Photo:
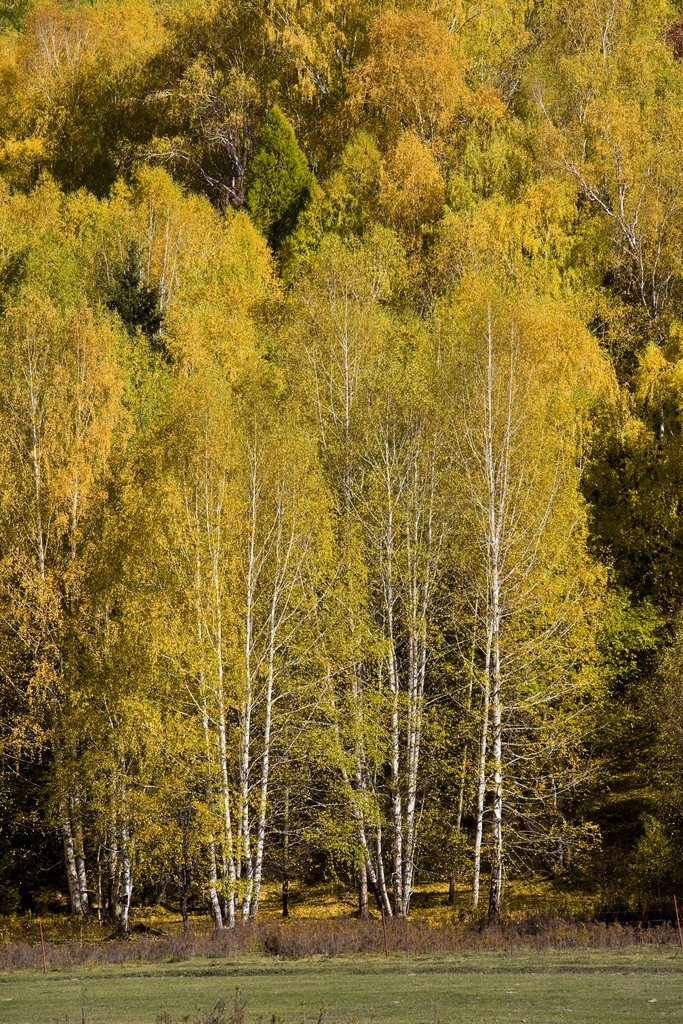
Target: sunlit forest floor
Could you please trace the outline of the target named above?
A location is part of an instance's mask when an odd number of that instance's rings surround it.
[[[599,895],[581,890],[560,886],[546,879],[510,881],[506,886],[504,920],[515,920],[534,914],[552,914],[568,917],[594,914]],[[110,938],[111,928],[97,924],[96,916],[86,926],[68,915],[45,912],[0,916],[0,942],[36,941],[39,934],[38,920],[42,921],[45,940],[53,942],[77,940],[98,941]],[[328,885],[303,886],[290,882],[289,916],[294,920],[309,919],[348,918],[357,915],[357,893]],[[440,924],[470,916],[471,886],[465,883],[456,886],[455,903],[449,906],[447,882],[421,883],[415,887],[411,903],[411,920]],[[155,907],[132,907],[130,915],[130,926],[142,925],[168,933],[182,931],[182,918],[177,905],[165,902]],[[263,920],[280,920],[282,912],[282,898],[279,883],[263,886],[258,916]],[[203,931],[211,925],[208,905],[205,910],[195,910],[191,915],[191,929]],[[371,915],[379,916],[375,908],[371,906]],[[58,901],[59,895],[54,893],[53,900]],[[482,912],[487,908],[482,900]]]
[[[641,950],[545,952],[508,955],[496,953],[409,957],[402,955],[328,958],[316,957],[284,962],[273,958],[243,956],[235,960],[198,959],[185,963],[83,969],[48,973],[0,973],[0,1018],[7,1024],[54,1024],[71,1021],[93,1024],[171,1024],[181,1021],[247,1024],[363,1024],[393,1022],[404,1024],[493,1024],[552,1024],[569,1019],[578,1024],[611,1024],[615,1022],[680,1021],[683,998],[683,955],[673,947],[651,946]],[[211,1012],[221,998],[227,1002],[224,1014]]]

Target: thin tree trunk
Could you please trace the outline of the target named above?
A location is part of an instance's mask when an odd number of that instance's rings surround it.
[[[81,902],[79,879],[76,861],[75,846],[71,823],[69,816],[67,799],[63,798],[60,810],[61,828],[68,885],[70,897],[71,914],[83,914]]]
[[[405,853],[403,871],[403,886],[401,912],[402,917],[408,916],[413,880],[417,834],[417,818],[416,813],[418,776],[425,674],[426,670],[426,636],[424,633],[420,640],[419,655],[413,651],[412,657],[419,659],[416,672],[414,668],[411,675],[408,735],[408,742],[406,780],[406,810]],[[415,644],[414,636],[411,644]]]
[[[112,827],[109,848],[109,881],[108,904],[108,913],[110,924],[118,923],[120,912],[120,869],[115,819],[112,817]]]
[[[469,734],[465,732],[464,746],[461,766],[455,829],[456,835],[456,842],[459,842],[462,826],[462,821],[464,806],[464,798],[469,747]],[[472,644],[469,675],[468,694],[465,719],[467,724],[471,715],[476,645],[476,633],[478,618],[478,598],[475,604]],[[452,906],[455,902],[455,886],[458,879],[458,866],[456,854],[450,878],[448,903]]]
[[[510,451],[510,417],[509,413],[504,435],[502,464],[504,468],[500,480],[493,449],[494,433],[493,423],[494,411],[492,388],[493,382],[491,329],[489,324],[488,343],[487,420],[486,439],[486,466],[488,486],[488,505],[487,572],[490,590],[491,627],[493,636],[491,698],[494,773],[493,780],[493,824],[489,918],[496,918],[500,912],[502,869],[502,764],[501,685],[500,662],[501,596],[500,590],[501,560],[501,533],[504,521],[504,511],[507,499],[507,469]]]
[[[80,817],[80,801],[76,793],[72,798],[71,803],[73,811],[73,832],[76,868],[78,879],[81,913],[87,920],[89,916],[89,899],[87,887],[86,866],[83,835]]]
[[[282,889],[282,917],[289,917],[289,865],[288,861],[289,849],[289,787],[287,786],[285,790],[284,825],[283,850],[283,866]]]
[[[250,762],[250,740],[252,705],[252,685],[248,681],[241,725],[239,779],[240,788],[239,792],[240,808],[238,838],[240,853],[238,860],[238,877],[242,877],[243,870],[246,877],[246,884],[243,890],[241,908],[241,918],[244,923],[248,918],[253,882],[253,863],[250,846],[250,820],[249,797]]]
[[[212,748],[207,701],[206,683],[203,666],[200,671],[200,682],[202,721],[207,762],[204,784],[206,803],[210,816],[213,810],[213,803],[211,777],[211,754]],[[217,888],[218,882],[214,833],[211,828],[208,838],[209,898],[216,930],[223,930],[223,920]],[[203,639],[203,629],[201,609],[201,565],[198,545],[197,544],[196,565],[197,608],[197,631],[201,649]],[[220,589],[217,576],[214,572],[215,595],[218,624],[218,646],[217,657],[219,664],[219,686],[222,681],[221,677],[222,661],[221,612],[220,605]],[[195,492],[195,516],[197,523],[197,534],[199,537],[199,519]]]
[[[276,608],[278,588],[274,586],[271,607],[271,622],[269,644],[268,678],[266,694],[262,769],[259,804],[257,837],[254,876],[254,890],[251,898],[250,915],[251,919],[256,920],[260,893],[266,826],[270,757],[270,743],[274,673],[274,658],[276,617]]]
[[[187,820],[187,825],[183,829],[183,865],[180,873],[181,893],[180,906],[183,924],[183,931],[186,935],[189,931],[188,901],[192,880],[192,870],[188,852],[188,844],[187,831],[191,825],[192,812],[190,809]]]
[[[419,480],[419,460],[421,452],[416,448],[412,455],[411,473],[412,477],[411,499],[407,514],[407,542],[408,568],[407,572],[409,647],[409,701],[406,785],[406,822],[401,913],[404,918],[408,915],[414,874],[418,827],[416,812],[422,721],[427,660],[427,624],[431,588],[434,551],[434,501],[435,485],[433,460],[428,480],[428,496],[425,532],[423,536],[421,525],[425,515],[423,490]],[[420,552],[426,555],[425,565],[420,566]]]
[[[388,667],[389,685],[392,697],[390,733],[390,762],[393,829],[393,866],[392,879],[395,914],[401,915],[403,902],[403,854],[404,832],[400,762],[400,718],[399,714],[400,682],[395,653],[394,616],[395,601],[393,553],[397,543],[394,534],[393,483],[390,471],[391,462],[388,443],[384,444],[384,486],[387,502],[387,514],[384,558],[383,587],[385,607],[384,616],[386,637],[388,644]]]
[[[208,844],[209,890],[209,899],[215,926],[217,930],[222,930],[223,924],[221,908],[217,890],[218,877],[217,872],[215,841],[213,831],[209,831]],[[211,805],[209,801],[209,796],[207,793],[207,803],[211,813]]]
[[[224,843],[224,852],[227,863],[227,872],[228,890],[226,898],[227,919],[228,927],[235,927],[236,877],[233,836],[231,819],[228,770],[225,713],[222,686],[219,686],[218,700],[219,706],[219,747],[221,775],[221,794],[223,806],[223,818],[225,838]]]
[[[222,930],[223,926],[222,912],[217,890],[218,882],[214,829],[210,829],[208,837],[209,897],[214,923],[217,930]],[[203,721],[207,751],[207,769],[204,783],[206,803],[210,816],[213,811],[213,802],[211,789],[210,768],[208,757],[210,750],[210,742],[206,704],[206,699],[204,695],[203,716]]]
[[[245,690],[240,722],[239,765],[239,816],[238,839],[240,854],[238,861],[238,877],[241,877],[243,864],[246,875],[246,885],[243,891],[241,911],[242,922],[248,920],[253,884],[253,862],[250,845],[250,818],[249,803],[251,720],[253,708],[253,672],[252,657],[254,650],[255,611],[254,607],[257,571],[256,557],[257,497],[257,457],[254,449],[250,485],[250,524],[248,561],[246,585],[245,638]]]
[[[376,897],[383,899],[384,895],[378,881],[378,875],[373,864],[373,858],[367,840],[362,822],[359,822],[359,838],[366,867],[366,876],[369,888],[375,893]],[[385,903],[385,911],[391,916],[391,906]]]
[[[119,930],[123,935],[128,932],[129,915],[133,884],[132,871],[130,856],[130,839],[129,828],[125,818],[125,807],[124,809],[124,818],[121,830],[121,907],[119,921]]]
[[[361,860],[359,870],[359,918],[364,920],[369,917],[368,900],[368,881],[366,864],[364,860]]]
[[[463,753],[460,774],[460,780],[456,816],[455,832],[458,842],[461,833],[467,763],[467,744]],[[456,855],[450,877],[449,886],[448,904],[452,906],[455,902],[455,886],[458,879],[458,864]]]
[[[228,890],[226,898],[227,921],[228,927],[235,927],[235,907],[237,895],[235,856],[230,805],[224,683],[224,675],[222,637],[222,606],[217,562],[214,557],[214,582],[217,623],[217,634],[216,665],[218,684],[217,696],[220,769],[220,786],[223,810],[224,844],[223,842],[224,859],[227,863],[227,874]],[[217,912],[220,916],[220,904],[217,899],[214,908],[214,918],[218,922]]]
[[[390,733],[390,760],[394,850],[394,866],[392,877],[395,913],[400,915],[402,910],[403,894],[403,818],[400,765],[400,727],[399,704],[399,682],[394,655],[393,638],[390,642],[389,659],[389,682],[392,695],[392,703]]]
[[[478,761],[478,781],[475,828],[472,901],[473,910],[477,908],[479,899],[481,863],[481,854],[483,831],[484,809],[486,790],[486,763],[488,740],[489,710],[490,696],[490,673],[491,641],[489,632],[487,642],[484,684],[482,698],[480,743]]]
[[[393,916],[393,914],[387,890],[385,877],[383,851],[382,844],[382,828],[380,814],[378,809],[376,833],[377,831],[377,880],[384,904],[387,916]]]
[[[492,749],[494,766],[493,783],[493,826],[491,866],[491,882],[489,906],[489,918],[494,920],[500,913],[502,893],[503,847],[502,828],[502,806],[503,802],[502,785],[502,769],[501,765],[502,753],[501,697],[499,640],[497,634],[494,641],[491,714],[493,738]]]

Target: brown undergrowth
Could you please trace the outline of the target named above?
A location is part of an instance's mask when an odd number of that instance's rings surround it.
[[[45,949],[48,969],[54,970],[131,962],[161,962],[184,961],[197,957],[216,959],[250,953],[283,958],[301,958],[314,955],[378,954],[384,951],[382,924],[376,920],[309,920],[282,922],[263,921],[220,931],[197,930],[190,933],[153,936],[141,934],[123,940],[46,942]],[[539,914],[518,921],[490,924],[454,921],[438,924],[422,921],[387,921],[387,935],[389,952],[416,955],[462,952],[568,949],[601,949],[642,945],[667,944],[678,941],[678,934],[667,924],[645,928],[567,919]],[[43,967],[40,942],[19,941],[0,944],[0,971]]]

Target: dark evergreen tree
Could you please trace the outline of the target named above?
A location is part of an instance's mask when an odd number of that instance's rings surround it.
[[[0,314],[4,309],[8,298],[16,292],[26,277],[26,267],[28,260],[30,249],[27,245],[8,256],[0,268]]]
[[[265,235],[273,248],[277,250],[296,225],[297,219],[309,196],[315,179],[298,144],[292,129],[277,105],[271,109],[267,124],[248,167],[245,180],[248,209],[255,224]]]
[[[117,312],[129,334],[134,336],[138,328],[149,340],[153,348],[159,347],[154,342],[155,337],[159,334],[163,317],[160,308],[160,295],[158,287],[141,284],[140,248],[135,241],[129,241],[125,262],[115,272],[113,285],[110,286],[106,306],[111,310]]]

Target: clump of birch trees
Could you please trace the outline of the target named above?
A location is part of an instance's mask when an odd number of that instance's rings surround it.
[[[184,920],[201,908],[219,929],[256,919],[274,885],[287,915],[294,884],[335,880],[358,894],[360,916],[377,904],[404,919],[420,881],[439,881],[478,915],[503,913],[509,881],[533,873],[596,882],[603,860],[629,892],[653,892],[683,864],[682,775],[671,738],[680,734],[680,531],[683,275],[680,132],[683,91],[679,11],[566,1],[555,8],[497,2],[484,10],[453,4],[259,5],[243,2],[69,6],[35,0],[0,10],[0,910],[58,905],[126,932],[132,907],[174,900]],[[614,781],[633,820],[622,835],[601,795]],[[666,834],[667,855],[652,876],[652,844]],[[667,765],[649,798],[651,762]]]

